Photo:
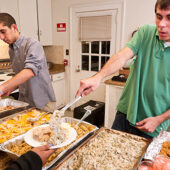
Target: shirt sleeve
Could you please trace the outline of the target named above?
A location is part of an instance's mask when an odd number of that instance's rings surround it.
[[[26,59],[24,64],[24,68],[28,68],[32,70],[34,72],[35,76],[37,76],[42,68],[43,68],[43,66],[45,62],[45,56],[43,48],[38,41],[36,41],[31,43],[30,43],[29,47],[26,53]]]
[[[29,151],[25,154],[24,154],[21,156],[15,161],[14,160],[13,164],[9,167],[4,170],[42,170],[42,162],[40,157],[36,153],[32,151]]]
[[[142,26],[134,35],[132,38],[126,45],[128,47],[134,52],[134,55],[137,55],[138,54],[138,50],[139,50],[142,44],[143,39],[145,31],[145,26]]]

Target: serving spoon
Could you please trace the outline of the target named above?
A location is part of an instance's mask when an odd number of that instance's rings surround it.
[[[27,122],[28,121],[33,123],[37,121],[43,116],[51,112],[47,112],[43,113],[43,114],[38,116],[34,118],[27,118]]]
[[[62,117],[67,109],[79,100],[81,99],[81,95],[77,97],[75,99],[69,103],[64,107],[60,110],[54,110],[53,115],[55,118],[57,114],[59,117]],[[26,120],[33,123],[37,121],[43,116],[51,112],[46,112],[41,115],[34,118],[29,118]]]
[[[70,102],[60,110],[54,110],[53,115],[54,117],[58,115],[60,117],[64,116],[65,111],[71,106],[79,100],[80,100],[82,96],[81,95],[75,98],[75,99]]]
[[[83,116],[77,123],[75,126],[76,127],[78,127],[81,122],[87,117],[91,114],[92,111],[90,110],[86,110],[85,114]]]

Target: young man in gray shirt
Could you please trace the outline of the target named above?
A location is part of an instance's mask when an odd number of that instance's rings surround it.
[[[26,37],[19,32],[14,18],[10,15],[6,13],[0,13],[0,39],[9,44],[9,53],[12,64],[12,68],[16,75],[8,81],[1,85],[0,86],[0,96],[7,96],[13,91],[17,88],[19,88],[19,100],[29,103],[31,107],[32,106],[42,109],[50,102],[55,102],[55,96],[50,79],[49,73],[47,65],[46,59],[43,48],[39,42],[31,38]]]

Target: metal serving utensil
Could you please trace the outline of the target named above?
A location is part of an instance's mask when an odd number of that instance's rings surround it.
[[[34,118],[27,118],[27,122],[28,121],[33,123],[37,121],[43,116],[51,112],[47,112],[43,113],[43,114],[38,116]]]
[[[60,110],[54,110],[53,115],[54,116],[59,115],[60,117],[64,115],[65,111],[71,106],[79,100],[80,100],[82,96],[81,95],[77,97],[72,101],[65,106]]]
[[[91,114],[92,111],[91,110],[87,110],[83,116],[77,123],[75,126],[76,127],[87,117]]]

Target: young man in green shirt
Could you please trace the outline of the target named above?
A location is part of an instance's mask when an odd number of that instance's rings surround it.
[[[161,128],[167,130],[169,125],[170,113],[170,43],[170,0],[157,0],[155,7],[155,18],[156,26],[152,25],[146,25],[140,28],[131,40],[126,45],[123,49],[111,57],[109,61],[105,65],[97,74],[91,77],[80,82],[80,87],[76,95],[82,94],[84,96],[95,90],[99,85],[102,79],[109,75],[113,74],[123,67],[126,62],[131,58],[136,55],[137,56],[136,60],[131,68],[131,71],[125,86],[117,108],[118,111],[114,122],[112,128],[145,137],[151,139],[159,134]]]

